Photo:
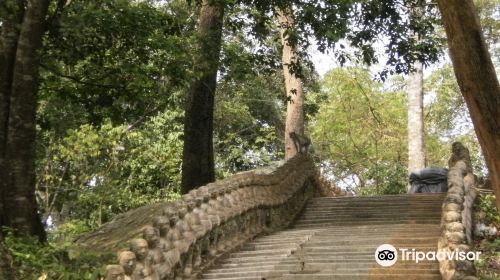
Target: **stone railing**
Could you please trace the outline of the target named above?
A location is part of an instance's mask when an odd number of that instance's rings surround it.
[[[317,193],[317,172],[311,158],[305,154],[299,154],[274,171],[256,171],[246,172],[199,188],[190,192],[177,201],[166,204],[163,211],[163,215],[155,217],[152,224],[143,230],[143,238],[130,239],[129,248],[122,250],[118,253],[118,264],[107,266],[105,279],[146,279],[150,280],[165,279],[194,279],[204,269],[225,253],[230,252],[250,239],[262,233],[274,231],[288,226],[305,205],[306,201]]]
[[[473,254],[470,247],[472,240],[472,208],[476,194],[474,188],[475,182],[475,178],[472,172],[469,151],[460,143],[457,142],[452,145],[452,155],[449,161],[448,184],[448,191],[444,200],[442,208],[441,228],[442,233],[438,243],[438,248],[439,252],[456,253],[460,252],[469,253],[464,256]],[[478,279],[475,276],[475,269],[472,261],[456,259],[451,260],[447,259],[440,259],[440,270],[442,278],[446,280],[457,279]]]

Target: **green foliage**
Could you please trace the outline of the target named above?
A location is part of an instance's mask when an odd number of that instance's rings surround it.
[[[443,67],[433,72],[431,76],[425,80],[425,91],[428,95],[427,98],[431,100],[430,104],[426,106],[426,120],[428,124],[428,129],[432,132],[438,132],[445,136],[450,136],[457,132],[458,129],[470,123],[465,103],[460,93],[460,90],[456,81],[452,66],[448,64]]]
[[[500,238],[498,236],[476,237],[475,244],[473,251],[480,251],[481,253],[479,260],[475,261],[475,265],[480,279],[490,280],[491,279],[499,279],[500,275]],[[491,226],[495,226],[498,230],[500,223],[500,213],[496,207],[494,194],[486,194],[480,193],[475,203],[475,211],[474,222]]]
[[[493,61],[496,66],[497,72],[498,74],[498,68],[500,65],[500,47],[498,43],[500,40],[500,21],[498,18],[498,14],[500,11],[500,3],[496,0],[475,0],[474,2],[478,11],[482,27],[486,41],[489,46],[489,50]]]
[[[371,80],[369,71],[358,68],[348,68],[346,69],[335,69],[328,73],[322,82],[322,91],[320,95],[326,95],[326,102],[319,104],[319,112],[311,122],[310,128],[316,150],[326,171],[333,177],[336,185],[348,187],[353,189],[359,187],[358,191],[367,188],[363,193],[401,193],[406,180],[405,164],[406,160],[406,114],[405,95],[401,92],[396,92],[382,89],[382,85]]]
[[[480,222],[487,224],[487,225],[492,224],[496,225],[500,225],[500,216],[499,212],[496,207],[495,200],[495,195],[491,194],[480,195],[479,197],[477,205],[478,207],[477,212],[478,210],[481,214],[481,218]]]
[[[285,95],[279,81],[281,80],[280,73],[276,72],[268,76],[261,76],[251,72],[243,75],[241,71],[239,75],[228,75],[220,83],[216,99],[214,123],[216,164],[219,178],[236,172],[253,169],[257,167],[266,165],[271,161],[279,160],[283,153],[281,132],[284,104],[283,99]]]
[[[240,29],[231,30],[231,34],[226,34],[223,46],[220,76],[216,95],[214,125],[214,135],[217,177],[220,178],[236,172],[248,170],[267,165],[273,161],[280,160],[283,156],[283,141],[286,97],[279,51],[281,44],[279,38],[278,28],[269,33],[269,37],[259,45],[247,34],[252,32],[248,22],[237,23]],[[313,70],[305,65],[302,69],[302,75],[305,91],[316,89],[316,81],[317,77]],[[255,13],[255,8],[238,6],[231,9],[228,17],[236,17],[229,20],[230,24],[237,24],[231,20],[237,20],[244,12]],[[313,115],[317,112],[317,104],[308,101],[305,105],[306,118]]]
[[[425,81],[425,88],[427,103],[425,107],[425,123],[426,137],[425,139],[427,166],[447,166],[447,162],[449,157],[451,144],[456,141],[462,142],[470,151],[473,167],[476,174],[480,175],[485,173],[486,167],[476,136],[468,110],[459,89],[452,67],[448,64],[432,73]]]
[[[360,189],[358,193],[360,195],[388,195],[403,194],[407,192],[407,167],[399,163],[391,163],[384,166],[377,166],[369,170],[368,178],[381,178],[381,182],[378,183],[378,185],[365,187]]]
[[[64,219],[84,219],[92,229],[108,220],[114,215],[148,203],[177,197],[180,179],[180,164],[182,149],[182,127],[178,119],[183,117],[179,112],[165,112],[149,119],[139,127],[122,125],[114,126],[107,120],[102,126],[84,125],[77,129],[69,131],[68,136],[50,146],[49,156],[39,162],[39,171],[38,188],[41,201],[47,216],[55,211],[65,215]]]
[[[106,0],[94,1],[77,0],[69,2],[49,27],[49,32],[44,41],[42,60],[40,97],[41,103],[37,122],[45,129],[52,129],[59,135],[64,135],[66,130],[88,123],[99,125],[108,117],[113,123],[134,122],[145,114],[149,115],[168,105],[177,105],[179,97],[175,94],[180,87],[184,87],[190,76],[191,48],[196,21],[192,9],[188,7],[184,1],[179,0],[160,7],[149,1]]]
[[[491,237],[488,239],[482,239],[476,240],[474,251],[480,251],[481,253],[479,260],[475,261],[475,266],[478,272],[479,279],[490,280],[499,279],[500,275],[500,238],[496,237]],[[494,195],[481,196],[478,204],[480,213],[485,213],[484,221],[480,221],[488,224],[490,221],[497,225],[497,229],[500,222],[500,217],[496,208],[495,209]]]
[[[36,238],[25,236],[16,236],[10,233],[5,236],[5,242],[11,253],[18,273],[19,279],[28,280],[46,279],[63,280],[97,280],[103,266],[102,264],[111,261],[110,256],[99,256],[88,253],[74,253],[69,245],[40,244]]]
[[[238,2],[256,9],[248,18],[254,22],[254,28],[248,33],[262,40],[272,27],[271,22],[275,21],[276,7],[286,11],[293,7],[294,13],[294,26],[288,30],[290,37],[289,44],[297,45],[300,53],[299,60],[308,57],[306,51],[313,41],[320,52],[329,52],[338,59],[341,64],[351,61],[362,64],[371,64],[378,63],[380,57],[388,58],[383,62],[386,66],[379,76],[384,79],[390,74],[399,73],[408,73],[413,62],[418,60],[428,64],[437,60],[444,40],[433,31],[438,24],[439,16],[436,5],[428,4],[427,1],[413,0],[356,1],[352,0],[339,1],[335,0],[317,1],[294,1],[280,0],[276,1],[258,0],[243,0]],[[423,6],[425,11],[422,15],[416,16],[412,9]],[[415,40],[415,34],[420,38],[419,42]]]
[[[48,239],[51,244],[59,244],[59,245],[63,244],[70,245],[72,241],[80,235],[91,230],[86,220],[73,219],[66,222],[49,231]]]

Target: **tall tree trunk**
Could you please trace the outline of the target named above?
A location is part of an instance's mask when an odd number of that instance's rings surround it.
[[[412,65],[414,69],[409,75],[408,80],[408,159],[408,174],[421,170],[425,167],[424,129],[423,106],[423,82],[423,64],[419,61],[415,61]],[[411,6],[411,17],[412,21],[421,19],[424,14],[424,10],[423,3],[414,3],[415,6]],[[414,37],[418,43],[420,40],[419,35],[415,32]],[[408,183],[408,192],[411,186]]]
[[[10,98],[12,87],[12,75],[14,67],[18,40],[19,36],[19,27],[21,23],[24,10],[21,0],[11,1],[9,4],[10,10],[4,10],[6,5],[0,7],[0,13],[6,16],[2,20],[2,31],[0,35],[0,178],[6,178],[5,158],[6,145],[7,141],[10,104]],[[0,199],[5,196],[4,191],[7,189],[6,180],[0,180]],[[0,211],[0,226],[4,224],[5,217],[3,207]]]
[[[453,63],[455,73],[460,89],[468,107],[490,174],[492,187],[495,192],[497,208],[500,212],[500,87],[490,55],[487,48],[476,8],[472,0],[438,0],[438,5],[441,12],[447,36],[451,59]]]
[[[26,4],[26,9],[23,16],[18,37],[14,59],[8,58],[3,61],[7,65],[13,61],[10,71],[1,77],[2,89],[10,88],[8,107],[4,101],[2,116],[8,116],[7,129],[3,131],[5,139],[3,165],[4,165],[2,191],[3,216],[2,224],[14,228],[19,233],[35,235],[42,241],[46,240],[45,232],[37,211],[37,206],[35,196],[35,136],[36,130],[35,123],[38,83],[38,52],[40,48],[44,31],[44,22],[50,0],[28,0]]]
[[[213,144],[213,119],[217,72],[219,64],[222,38],[224,7],[222,1],[203,0],[200,15],[200,20],[198,28],[198,49],[195,58],[195,79],[191,86],[186,103],[184,130],[184,141],[182,171],[182,179],[181,192],[186,193],[195,188],[211,182],[215,180]]]
[[[425,164],[424,137],[423,102],[423,67],[421,62],[414,62],[415,71],[410,74],[408,80],[408,173],[414,172],[424,168]]]
[[[298,152],[290,135],[291,131],[302,136],[304,133],[304,112],[303,108],[304,104],[304,94],[301,77],[295,72],[298,59],[297,46],[289,40],[289,33],[293,27],[294,23],[293,15],[293,11],[290,7],[288,10],[277,8],[277,16],[280,27],[281,35],[281,39],[283,47],[282,52],[282,59],[287,101],[287,109],[285,133],[285,159],[289,159],[295,156]]]
[[[1,20],[2,24],[2,31],[0,35],[0,165],[5,154],[5,148],[7,136],[8,119],[12,79],[12,74],[14,66],[19,35],[19,25],[22,21],[23,9],[22,1],[10,1],[11,5],[9,10],[4,10],[0,7],[1,13],[7,15]]]

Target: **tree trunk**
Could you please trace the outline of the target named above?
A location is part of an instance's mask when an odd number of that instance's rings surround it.
[[[14,66],[19,35],[19,29],[18,27],[22,21],[22,17],[24,10],[21,1],[11,1],[10,6],[12,10],[4,10],[2,6],[0,6],[0,13],[6,15],[1,21],[2,23],[2,28],[0,36],[0,178],[6,178],[4,172],[6,168],[4,164],[8,129],[8,125],[10,106],[10,98],[12,86],[12,75]],[[7,190],[6,180],[0,180],[0,198],[5,197],[4,190]],[[5,224],[4,223],[5,218],[3,208],[0,211],[0,226]]]
[[[415,62],[414,66],[416,70],[409,75],[408,82],[408,173],[414,172],[424,168],[425,164],[424,137],[423,108],[423,67],[421,62]]]
[[[493,190],[495,191],[497,209],[500,210],[500,87],[491,58],[486,45],[477,12],[472,0],[438,0],[438,5],[441,12],[447,36],[451,59],[453,63],[455,73],[460,89],[468,107],[489,171]]]
[[[415,61],[412,65],[414,69],[409,75],[408,80],[408,159],[408,174],[419,171],[425,167],[424,129],[423,108],[423,82],[423,64],[419,61]],[[424,13],[424,9],[421,3],[415,3],[417,6],[411,6],[411,21],[421,19]],[[419,35],[415,32],[414,37],[418,43],[419,41]],[[411,187],[408,183],[408,192]]]
[[[186,193],[195,188],[214,181],[215,179],[214,163],[213,140],[213,126],[214,98],[216,87],[217,70],[218,70],[222,37],[224,7],[221,1],[217,1],[203,0],[200,14],[200,20],[198,28],[198,39],[199,41],[197,53],[195,59],[195,79],[192,84],[188,94],[185,113],[183,158],[182,169],[182,179],[181,192]]]
[[[9,95],[8,101],[2,100],[2,116],[7,116],[7,127],[2,133],[5,140],[3,155],[2,187],[3,217],[2,224],[14,228],[18,233],[38,236],[41,241],[45,241],[45,232],[37,211],[35,195],[35,136],[36,130],[35,121],[37,98],[36,94],[38,89],[38,52],[40,48],[44,31],[44,22],[50,0],[31,0],[27,3],[20,27],[14,58],[4,56],[9,52],[3,52],[4,58],[3,62],[6,66],[13,62],[11,69],[2,69],[2,90],[11,89],[3,94],[4,98]],[[13,43],[11,42],[7,46],[9,50]]]
[[[10,97],[12,82],[12,75],[15,59],[19,34],[19,30],[17,26],[21,23],[22,19],[23,11],[22,1],[18,1],[16,5],[12,5],[12,10],[1,10],[0,12],[7,15],[2,21],[2,31],[0,35],[0,115],[0,165],[5,154],[5,147],[7,136],[8,118]]]
[[[296,45],[289,41],[289,33],[294,26],[293,9],[285,10],[277,8],[277,16],[280,27],[281,35],[281,39],[283,47],[282,52],[282,60],[285,83],[287,102],[287,109],[285,133],[285,159],[287,160],[295,156],[298,152],[290,135],[291,131],[302,136],[304,133],[304,112],[303,108],[304,102],[304,93],[301,79],[294,70],[298,62],[298,55]]]

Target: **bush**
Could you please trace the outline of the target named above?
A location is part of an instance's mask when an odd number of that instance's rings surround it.
[[[48,279],[53,280],[97,280],[103,273],[103,264],[111,262],[112,255],[104,256],[80,252],[70,245],[66,244],[60,245],[53,243],[41,244],[35,237],[27,236],[15,236],[12,232],[8,232],[5,237],[5,242],[11,253],[18,273],[19,279],[28,280]]]
[[[500,225],[500,216],[495,204],[495,199],[496,201],[495,195],[491,194],[487,194],[479,197],[478,202],[478,209],[477,209],[480,213],[479,221],[477,222],[482,222],[485,224],[491,224]]]

